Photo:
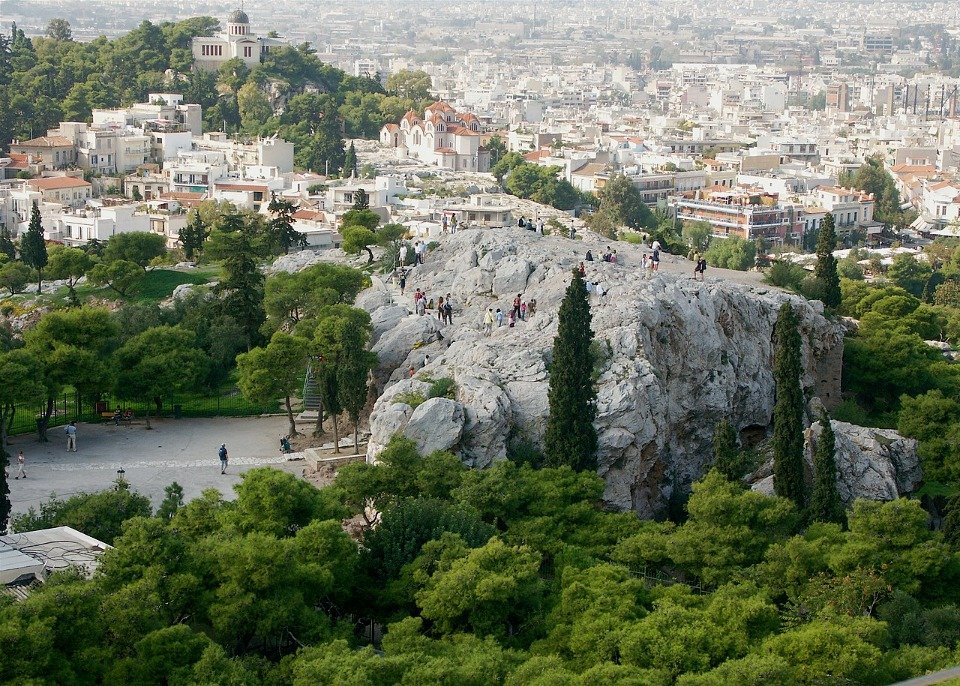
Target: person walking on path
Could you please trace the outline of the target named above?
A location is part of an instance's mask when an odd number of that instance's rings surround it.
[[[659,247],[655,247],[652,254],[651,259],[652,266],[651,268],[653,272],[658,271],[660,260],[660,251]],[[655,241],[654,245],[657,246],[660,245]]]
[[[71,421],[65,430],[67,438],[67,451],[77,452],[76,443],[77,430],[75,421]]]
[[[25,471],[25,457],[23,451],[24,450],[20,450],[17,457],[18,468],[18,472],[14,479],[27,478],[27,475]]]
[[[399,278],[399,283],[400,291],[401,295],[404,295],[404,291],[406,283],[406,279],[405,272],[401,271]]]
[[[404,268],[406,259],[407,251],[407,247],[406,243],[401,243],[400,247],[398,251],[398,264],[401,270]]]
[[[225,474],[228,464],[228,452],[226,448],[225,443],[222,443],[218,451],[219,459],[221,467],[221,474]]]
[[[504,314],[501,308],[497,308],[495,318],[496,316],[497,328],[502,327],[504,322]]]
[[[492,308],[488,308],[484,316],[483,323],[483,327],[485,335],[489,336],[492,332],[493,324],[493,315]]]

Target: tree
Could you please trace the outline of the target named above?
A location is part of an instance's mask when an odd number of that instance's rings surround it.
[[[220,231],[222,240],[220,251],[222,276],[215,290],[222,298],[223,311],[235,319],[244,329],[246,346],[249,351],[259,336],[259,330],[265,319],[263,304],[264,278],[253,256],[253,246],[249,228],[245,224],[241,215],[229,212],[225,217]]]
[[[401,98],[417,101],[425,100],[430,98],[430,91],[432,84],[430,76],[421,70],[413,70],[401,69],[389,76],[386,83],[387,90]]]
[[[653,214],[646,205],[638,188],[624,174],[618,174],[609,180],[599,192],[599,213],[607,214],[615,226],[625,226],[637,230],[645,228],[650,229],[655,228],[656,220]]]
[[[38,284],[37,293],[41,291],[43,271],[47,264],[48,258],[40,212],[38,204],[35,200],[32,205],[31,214],[28,230],[21,240],[20,252],[22,261],[37,271]]]
[[[814,275],[821,289],[824,305],[832,310],[840,306],[841,298],[840,284],[837,261],[832,254],[836,246],[836,235],[834,225],[834,218],[832,213],[827,213],[821,222],[818,235],[816,247],[817,260]]]
[[[738,237],[712,240],[709,247],[703,256],[711,266],[736,270],[745,271],[753,267],[756,261],[756,244],[752,241],[746,241]]]
[[[209,235],[209,232],[205,223],[199,212],[195,210],[192,214],[190,222],[179,231],[178,238],[184,250],[184,254],[187,260],[193,260],[202,254],[204,244]]]
[[[816,445],[814,456],[814,483],[808,513],[810,521],[844,523],[844,511],[836,485],[837,475],[835,456],[835,437],[829,416],[825,409],[821,409],[820,419],[821,433]]]
[[[342,369],[347,367],[359,374],[364,363],[369,362],[371,358],[361,354],[371,334],[369,314],[362,310],[341,304],[321,308],[312,331],[311,351],[315,376],[324,409],[333,420],[335,452],[339,452],[339,436],[338,415],[347,409],[344,403],[348,401],[355,407],[361,383],[366,389],[368,366],[359,379],[347,379]]]
[[[135,517],[150,517],[152,512],[149,498],[131,491],[125,482],[118,481],[114,488],[92,493],[78,493],[65,500],[54,498],[42,504],[39,513],[30,508],[27,513],[13,519],[13,529],[19,532],[59,526],[69,526],[112,545],[120,536],[124,522]]]
[[[347,149],[344,159],[342,172],[342,176],[358,177],[358,161],[355,147],[352,141]],[[362,207],[355,207],[355,209],[365,209]],[[367,194],[363,193],[364,197]]]
[[[11,507],[7,482],[9,459],[7,439],[8,431],[18,404],[26,402],[34,402],[43,397],[42,374],[38,360],[28,351],[21,349],[0,352],[0,378],[4,379],[0,386],[0,534],[6,534]]]
[[[164,498],[161,503],[156,512],[156,516],[162,520],[168,522],[174,517],[178,510],[184,506],[184,492],[182,486],[175,481],[164,488]]]
[[[293,215],[298,207],[290,201],[282,198],[278,198],[273,193],[268,208],[273,216],[268,223],[271,244],[279,254],[287,254],[293,247],[306,248],[306,238],[304,234],[296,230],[293,225]]]
[[[14,260],[16,257],[16,248],[11,237],[10,231],[5,224],[0,224],[0,255],[6,255],[10,260]]]
[[[24,338],[27,347],[43,365],[48,404],[45,422],[52,412],[54,398],[70,385],[84,399],[92,399],[109,389],[114,377],[114,370],[109,357],[116,343],[118,328],[110,312],[103,307],[80,307],[67,310],[59,310],[48,313],[41,318],[37,325],[25,333]]]
[[[159,326],[150,328],[128,340],[114,354],[114,366],[118,371],[115,392],[118,398],[128,400],[153,400],[159,413],[162,406],[162,399],[173,393],[194,390],[200,387],[207,375],[210,358],[197,347],[195,334],[180,327]],[[149,426],[149,410],[146,418]]]
[[[153,259],[166,254],[166,240],[164,236],[150,232],[135,231],[115,235],[107,241],[103,257],[104,263],[109,263],[122,260],[136,264],[145,272],[147,267]]]
[[[264,302],[266,313],[275,329],[290,329],[302,320],[316,317],[322,307],[343,303],[350,304],[367,282],[365,275],[358,270],[346,266],[320,263],[295,273],[279,272],[266,279]]]
[[[593,362],[589,348],[593,339],[590,308],[585,283],[576,269],[560,308],[558,318],[558,332],[554,341],[552,362],[549,368],[549,412],[545,436],[546,465],[553,467],[567,465],[579,471],[596,469],[597,434],[593,424],[596,411],[595,403],[596,397],[592,382]]]
[[[781,305],[774,331],[774,376],[776,387],[773,446],[774,464],[774,489],[777,495],[788,498],[802,508],[806,501],[803,459],[804,448],[803,431],[803,415],[804,399],[800,381],[802,373],[801,360],[801,339],[798,327],[798,320],[790,302]]]
[[[743,460],[737,444],[737,435],[732,425],[726,420],[722,420],[715,425],[713,440],[713,468],[716,469],[728,479],[732,481],[738,481],[743,475]]]
[[[122,297],[129,297],[136,291],[143,280],[145,271],[136,264],[127,260],[117,260],[108,263],[102,262],[95,265],[87,274],[89,281],[94,284],[108,287]]]
[[[359,451],[359,430],[360,414],[367,401],[369,390],[369,373],[377,364],[377,355],[365,349],[372,335],[371,325],[344,327],[340,335],[343,352],[337,370],[337,391],[339,403],[347,413],[354,427],[354,450]]]
[[[93,261],[88,254],[81,249],[62,246],[56,246],[50,250],[48,269],[48,276],[53,278],[66,280],[70,299],[72,304],[79,305],[75,287],[80,278],[84,276],[93,266]]]
[[[691,248],[696,251],[701,252],[705,251],[709,246],[712,235],[712,227],[709,223],[700,221],[694,222],[684,222],[681,233],[683,237]]]
[[[502,138],[499,134],[494,134],[487,142],[486,147],[490,154],[490,162],[491,168],[497,165],[497,164],[507,152],[507,148]]]
[[[238,385],[245,398],[253,402],[265,405],[279,397],[283,398],[289,424],[289,436],[297,435],[295,420],[292,409],[291,398],[300,388],[307,359],[308,345],[307,340],[278,331],[274,334],[266,347],[258,347],[237,356],[237,366],[239,374]]]
[[[30,267],[23,263],[18,261],[10,261],[0,265],[0,287],[7,289],[11,296],[24,292],[27,286],[31,281],[33,277],[33,271]]]
[[[921,297],[928,282],[931,278],[933,271],[928,263],[920,261],[912,255],[903,253],[895,256],[892,264],[887,271],[887,277],[897,285],[916,297]]]
[[[241,127],[244,132],[251,135],[256,134],[273,114],[273,109],[266,95],[256,83],[249,81],[237,91],[237,101],[240,115]]]
[[[49,21],[46,30],[46,35],[54,41],[68,41],[72,40],[72,33],[70,24],[67,20],[60,18],[56,18]]]

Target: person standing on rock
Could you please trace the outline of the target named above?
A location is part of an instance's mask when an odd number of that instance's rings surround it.
[[[441,324],[445,323],[445,306],[446,308],[444,297],[440,296],[437,303],[437,317]]]
[[[218,455],[220,463],[222,475],[226,473],[226,469],[228,465],[228,452],[226,448],[225,443],[222,443],[218,451]]]
[[[522,302],[521,294],[518,293],[513,301],[513,305],[512,314],[514,319],[519,317],[520,315],[521,304]]]
[[[707,266],[706,260],[702,257],[700,257],[697,262],[694,272],[694,277],[696,281],[699,273],[699,280],[704,282],[705,270]]]
[[[398,264],[401,270],[405,267],[405,263],[407,251],[407,244],[402,242],[398,251]]]
[[[448,325],[452,325],[452,305],[448,294],[447,300],[444,305],[444,317]]]
[[[425,315],[427,307],[426,298],[423,294],[420,298],[416,303],[415,307],[418,315],[423,316]]]
[[[399,278],[399,286],[401,295],[404,295],[404,292],[406,283],[406,279],[405,272],[401,270]]]
[[[501,308],[497,308],[495,316],[497,325],[498,328],[503,326],[504,320],[504,314]]]
[[[489,336],[492,332],[493,324],[493,313],[492,308],[488,308],[484,316],[483,323],[483,327],[485,335]]]
[[[528,304],[527,313],[531,317],[535,314],[536,310],[536,299],[531,299]]]
[[[525,303],[521,303],[520,310],[520,320],[522,321],[526,321],[527,315],[527,304],[524,302]]]
[[[581,261],[579,265],[578,270],[580,276],[583,277],[586,275],[586,268],[583,262]]]
[[[642,256],[641,266],[642,272],[645,276],[646,268],[647,270],[648,259],[648,255],[645,253],[643,253]]]
[[[657,272],[659,267],[660,258],[660,254],[659,243],[655,241],[654,244],[654,249],[651,257],[651,261],[652,265],[651,269],[653,272]]]

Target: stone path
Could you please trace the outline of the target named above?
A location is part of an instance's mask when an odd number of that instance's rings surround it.
[[[14,515],[32,507],[36,508],[54,492],[62,498],[82,491],[95,491],[110,487],[120,468],[135,490],[150,498],[155,507],[163,499],[163,488],[175,480],[184,488],[186,500],[197,497],[206,488],[218,488],[228,499],[233,497],[232,487],[239,482],[241,473],[255,466],[269,465],[300,475],[304,461],[288,461],[288,456],[279,454],[279,435],[288,429],[286,417],[268,417],[152,420],[153,429],[148,431],[142,423],[117,427],[111,423],[78,425],[78,453],[66,452],[62,427],[50,429],[50,443],[39,444],[34,435],[15,436],[10,441],[9,451],[14,457],[21,448],[25,453],[28,479],[14,480],[15,469],[11,468],[9,482]],[[230,457],[227,476],[220,473],[217,450],[221,442],[226,442]]]

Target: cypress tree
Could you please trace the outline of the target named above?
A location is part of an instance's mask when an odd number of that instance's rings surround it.
[[[806,499],[803,462],[804,445],[803,434],[803,409],[804,401],[801,386],[801,342],[797,318],[790,303],[784,303],[780,309],[774,331],[775,350],[774,365],[774,376],[776,387],[776,401],[774,411],[773,451],[774,455],[774,490],[777,495],[793,500],[800,509],[804,506]]]
[[[567,465],[578,471],[596,470],[597,435],[593,423],[596,412],[596,397],[592,382],[592,359],[590,348],[593,337],[591,326],[591,315],[585,283],[578,272],[574,271],[572,281],[568,287],[558,315],[558,331],[554,341],[552,362],[549,372],[549,413],[545,436],[546,467]]]
[[[713,439],[713,467],[731,481],[737,481],[743,474],[741,455],[737,445],[737,437],[732,425],[726,420],[721,420],[716,424]]]
[[[820,419],[822,430],[814,452],[814,483],[808,515],[811,521],[843,523],[844,519],[844,510],[836,486],[835,437],[827,412],[822,409]]]
[[[342,176],[346,177],[352,175],[355,177],[358,175],[358,160],[354,144],[352,141],[349,147],[345,153],[342,172]]]
[[[225,215],[222,227],[225,239],[223,252],[222,273],[216,292],[222,295],[223,314],[231,316],[245,330],[247,350],[250,350],[259,340],[259,330],[265,319],[265,312],[263,304],[264,294],[264,277],[259,268],[255,259],[250,228],[244,224],[243,216],[235,213]]]
[[[38,204],[33,202],[28,230],[21,240],[21,258],[24,263],[38,271],[38,294],[41,290],[42,282],[42,270],[47,265],[48,257]]]
[[[6,255],[10,260],[14,260],[16,257],[16,248],[12,240],[9,229],[4,225],[0,223],[0,254]]]
[[[820,286],[824,305],[830,308],[838,308],[841,301],[841,293],[837,262],[832,253],[836,245],[835,221],[832,213],[827,213],[821,223],[817,240],[816,249],[817,261],[815,269],[815,278]]]

